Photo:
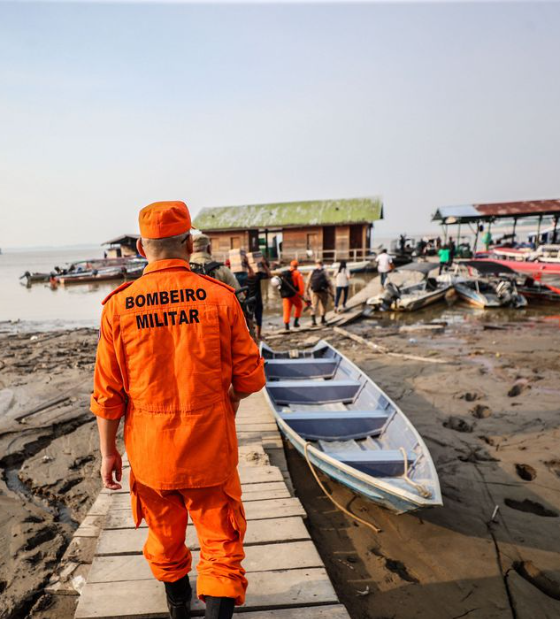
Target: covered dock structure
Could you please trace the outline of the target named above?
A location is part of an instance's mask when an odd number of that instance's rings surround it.
[[[491,232],[492,223],[499,221],[511,220],[512,226],[510,235],[512,242],[515,240],[518,221],[522,219],[530,218],[536,221],[537,228],[535,236],[537,246],[544,219],[552,223],[552,235],[553,243],[560,239],[560,233],[557,229],[560,218],[560,199],[550,199],[548,200],[538,200],[496,203],[484,203],[439,207],[433,215],[432,221],[440,222],[443,228],[445,240],[447,239],[449,225],[457,225],[457,237],[460,239],[462,225],[468,225],[475,236],[474,248],[475,252],[481,225],[488,224],[487,232]]]
[[[108,246],[106,253],[106,258],[117,258],[132,257],[137,256],[136,243],[140,236],[137,234],[124,234],[101,244],[104,246]]]
[[[358,198],[334,200],[319,200],[206,208],[201,211],[194,220],[194,226],[209,236],[212,244],[212,253],[219,260],[224,260],[232,249],[244,249],[250,252],[261,251],[270,258],[285,261],[293,259],[304,260],[322,259],[328,261],[344,259],[361,260],[367,257],[370,252],[374,222],[383,218],[383,203],[380,197]]]

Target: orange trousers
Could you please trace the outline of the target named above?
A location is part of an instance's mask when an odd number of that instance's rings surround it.
[[[295,318],[301,317],[303,309],[303,304],[302,300],[299,296],[295,295],[288,298],[283,298],[283,323],[289,323],[290,321],[292,306],[295,307]]]
[[[173,582],[188,574],[191,570],[192,554],[185,544],[186,532],[189,514],[196,529],[200,546],[200,560],[197,566],[197,596],[204,601],[206,596],[235,598],[235,606],[244,604],[247,581],[241,563],[244,558],[243,541],[246,528],[245,514],[241,500],[241,487],[237,470],[228,481],[220,486],[159,491],[138,483],[131,474],[131,491],[133,515],[137,528],[144,517],[149,529],[143,552],[155,578],[160,581]]]

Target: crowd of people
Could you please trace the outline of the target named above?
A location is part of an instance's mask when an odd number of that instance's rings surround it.
[[[245,260],[243,272],[233,273],[229,261],[219,262],[213,258],[210,238],[203,234],[194,237],[194,252],[190,258],[190,266],[193,271],[212,277],[234,288],[256,339],[261,341],[264,306],[262,281],[271,280],[273,286],[277,289],[282,300],[283,322],[285,330],[301,327],[300,320],[304,311],[308,309],[310,313],[311,325],[326,324],[326,315],[332,301],[335,313],[345,311],[349,293],[351,275],[345,259],[340,262],[332,279],[322,261],[317,260],[312,271],[304,279],[297,260],[292,260],[288,268],[280,270],[277,276],[273,276],[270,264],[264,256],[261,260],[258,269]],[[386,252],[378,263],[381,273],[392,260]]]

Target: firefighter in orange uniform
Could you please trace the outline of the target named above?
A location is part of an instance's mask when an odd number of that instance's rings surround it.
[[[243,542],[246,525],[237,470],[238,455],[235,416],[240,400],[261,389],[265,382],[263,362],[247,328],[243,313],[232,288],[211,278],[190,272],[188,259],[193,249],[190,212],[182,201],[151,204],[140,212],[139,252],[149,260],[141,279],[121,285],[104,300],[91,404],[92,412],[97,416],[102,456],[101,474],[105,488],[121,489],[122,464],[115,442],[120,419],[125,418],[124,437],[131,468],[130,484],[133,516],[137,527],[144,518],[149,528],[144,554],[156,579],[164,581],[170,618],[190,618],[191,589],[188,576],[191,569],[191,551],[184,545],[189,514],[196,529],[201,548],[197,584],[197,596],[206,603],[206,618],[231,618],[234,606],[243,604],[247,583],[241,563],[244,557]]]
[[[294,317],[294,328],[300,327],[299,320],[303,311],[303,298],[305,291],[304,281],[301,272],[297,269],[299,264],[297,260],[291,260],[289,272],[282,276],[285,282],[281,290],[283,300],[283,321],[286,330],[289,330],[292,306],[295,308]],[[286,290],[285,297],[282,290]]]

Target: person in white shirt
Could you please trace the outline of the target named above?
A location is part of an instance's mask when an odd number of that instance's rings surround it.
[[[378,271],[380,275],[381,281],[381,285],[384,286],[387,279],[388,273],[394,269],[393,260],[391,256],[387,253],[386,249],[383,248],[380,253],[375,259],[377,264]]]
[[[345,260],[341,260],[338,271],[336,275],[336,294],[334,311],[338,312],[339,303],[342,296],[342,309],[346,310],[346,302],[348,297],[350,273]]]

